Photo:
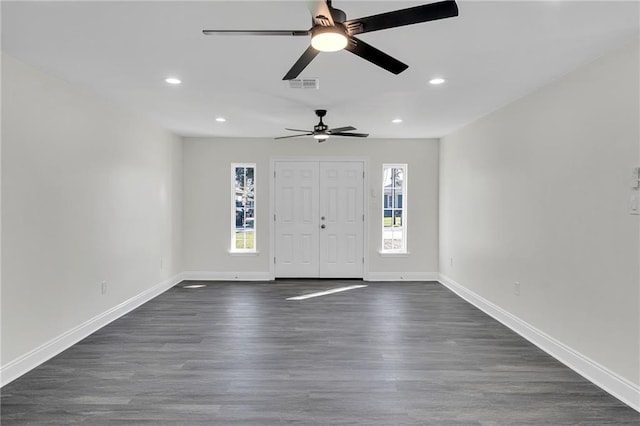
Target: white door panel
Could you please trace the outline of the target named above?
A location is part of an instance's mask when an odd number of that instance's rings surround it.
[[[319,270],[319,261],[317,250],[319,233],[318,220],[318,164],[305,162],[280,162],[276,164],[275,195],[275,228],[276,232],[275,247],[275,272],[278,277],[318,276]]]
[[[320,207],[321,225],[326,226],[320,229],[320,276],[327,278],[362,278],[363,272],[363,164],[359,162],[320,162]]]
[[[361,278],[363,274],[363,243],[364,239],[363,206],[363,162],[322,162],[318,161],[298,162],[276,162],[275,191],[275,276],[283,277]]]

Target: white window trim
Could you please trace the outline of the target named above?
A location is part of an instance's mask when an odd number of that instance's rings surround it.
[[[401,258],[405,258],[410,256],[410,252],[407,251],[403,252],[393,251],[379,251],[378,253],[380,257]]]
[[[248,250],[243,250],[235,249],[233,250],[228,250],[228,254],[231,256],[245,256],[250,257],[255,256],[259,256],[259,251],[255,250],[252,251]]]
[[[409,255],[408,248],[408,224],[407,220],[408,202],[408,164],[404,163],[384,163],[382,166],[381,204],[381,236],[380,240],[381,244],[381,249],[377,252],[383,257],[404,257]],[[402,247],[398,249],[384,249],[384,212],[385,208],[384,203],[384,171],[389,168],[403,168],[402,214],[401,221],[403,229],[403,234]]]
[[[257,168],[255,163],[231,163],[230,173],[231,175],[230,183],[231,201],[230,205],[231,209],[230,231],[230,244],[228,252],[230,256],[239,256],[244,255],[253,256],[258,255],[257,244],[257,192]],[[235,172],[236,168],[248,168],[250,167],[254,168],[254,225],[253,229],[254,233],[254,247],[251,249],[240,249],[236,248],[236,237],[235,233],[236,225],[235,186]]]

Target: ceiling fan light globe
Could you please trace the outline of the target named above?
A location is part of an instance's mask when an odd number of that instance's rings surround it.
[[[313,137],[316,139],[321,140],[328,139],[329,137],[329,135],[327,134],[315,134]]]
[[[335,52],[344,49],[347,45],[347,36],[337,28],[333,27],[322,27],[314,32],[311,42],[312,47],[317,50],[323,52]]]

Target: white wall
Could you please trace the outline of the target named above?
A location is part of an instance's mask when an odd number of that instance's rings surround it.
[[[3,54],[2,60],[2,362],[4,379],[10,379],[20,370],[57,350],[90,328],[88,323],[107,312],[165,282],[165,288],[181,269],[181,235],[182,147],[179,138],[140,118],[117,109],[109,104]],[[107,294],[101,295],[101,281],[107,281]],[[8,366],[17,368],[7,373]]]
[[[438,271],[438,140],[390,140],[334,138],[320,144],[309,138],[285,140],[259,139],[211,139],[185,138],[184,143],[184,209],[183,213],[184,249],[183,263],[185,271],[198,272],[190,277],[268,278],[271,258],[269,236],[271,222],[269,216],[271,159],[292,157],[349,158],[363,158],[367,160],[369,187],[375,194],[367,193],[367,210],[369,219],[368,246],[365,250],[368,263],[368,273],[371,280],[403,276],[407,279],[425,277]],[[408,164],[408,190],[409,256],[402,258],[383,258],[379,254],[381,235],[381,204],[382,166],[384,162]],[[257,234],[259,256],[252,257],[229,256],[231,212],[230,166],[232,162],[257,163]]]
[[[632,166],[640,164],[638,43],[634,43],[593,62],[533,94],[473,123],[441,140],[440,175],[440,271],[446,277],[501,308],[631,384],[631,388],[640,384],[640,281],[639,216],[628,214]],[[520,296],[514,294],[513,282],[521,283]]]

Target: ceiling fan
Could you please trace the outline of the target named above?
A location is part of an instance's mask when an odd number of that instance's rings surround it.
[[[289,80],[296,78],[320,51],[330,52],[344,49],[395,74],[399,74],[409,67],[405,64],[359,39],[354,36],[358,34],[458,16],[458,8],[455,0],[447,0],[370,16],[357,19],[347,20],[346,15],[342,10],[332,7],[332,0],[308,0],[307,4],[312,15],[312,27],[308,30],[203,30],[204,35],[253,35],[276,36],[306,36],[311,35],[311,44],[282,79]]]
[[[354,127],[350,126],[329,129],[327,125],[323,122],[323,118],[328,111],[320,109],[314,111],[319,118],[319,123],[314,126],[313,130],[306,130],[286,128],[285,130],[301,132],[305,132],[303,133],[294,135],[277,137],[273,139],[281,139],[305,136],[312,136],[320,142],[324,142],[331,136],[360,137],[368,137],[369,135],[365,133],[353,133],[352,130],[358,130]]]

